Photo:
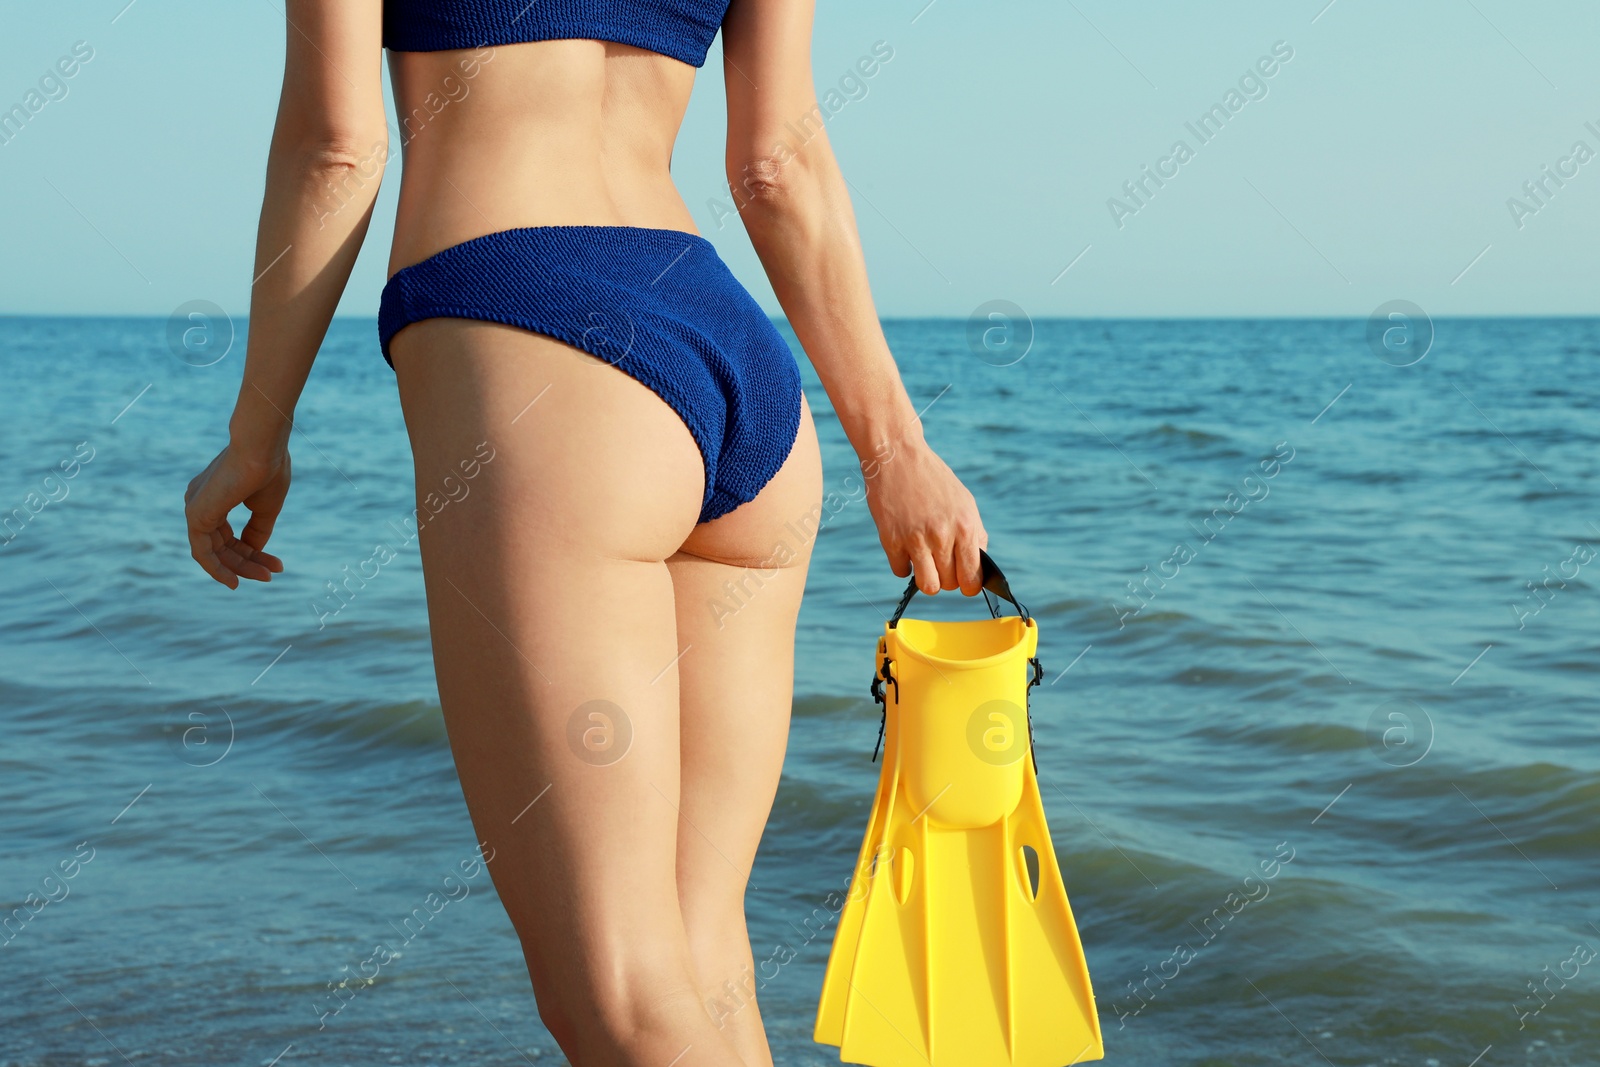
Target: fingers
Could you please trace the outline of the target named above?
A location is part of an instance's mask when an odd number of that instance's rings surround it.
[[[915,572],[918,590],[934,596],[938,591],[960,589],[966,596],[975,596],[981,591],[983,579],[979,550],[987,546],[987,536],[980,523],[970,527],[965,526],[942,543],[917,542],[908,548],[885,548],[892,572],[901,579]]]
[[[200,478],[196,477],[187,487],[185,495],[185,514],[192,557],[210,577],[230,588],[237,588],[238,580],[236,574],[223,564],[220,554],[224,546],[224,539],[218,527],[226,524],[226,513],[219,517],[210,514],[200,494]]]
[[[273,554],[260,550],[253,550],[252,558],[273,573],[281,573],[284,569],[284,563],[282,559]]]
[[[218,555],[222,563],[238,576],[262,582],[270,581],[272,573],[282,570],[282,562],[275,557],[265,553],[259,553],[240,539],[225,538],[222,548]]]
[[[910,558],[902,549],[885,547],[885,551],[892,573],[899,578],[906,578],[912,574],[912,566]]]
[[[220,534],[215,531],[197,527],[192,521],[188,532],[192,556],[205,572],[215,580],[231,589],[238,587],[238,576],[223,564],[220,557],[222,545]]]
[[[252,511],[251,518],[237,540],[229,546],[240,559],[240,567],[228,562],[241,576],[260,581],[269,581],[272,573],[283,571],[283,564],[280,558],[264,550],[273,528],[277,514],[276,509],[270,510],[259,508]]]
[[[256,547],[241,537],[235,537],[225,509],[218,513],[219,506],[205,499],[204,488],[192,484],[187,492],[186,516],[192,557],[210,577],[231,589],[237,589],[241,578],[264,582],[269,581],[273,573],[282,572],[283,566],[281,559]],[[248,525],[245,534],[264,544],[265,538],[259,532],[253,533]]]
[[[981,591],[983,579],[979,552],[981,547],[978,535],[966,534],[958,539],[955,548],[955,565],[961,591],[967,596],[975,596]]]
[[[960,588],[968,597],[980,593],[983,579],[980,552],[988,543],[975,498],[931,449],[909,454],[912,458],[881,474],[890,479],[867,497],[890,568],[898,578],[913,574],[916,588],[927,595]]]
[[[250,535],[249,524],[241,536],[236,537],[229,522],[225,521],[217,528],[221,540],[216,546],[216,554],[224,566],[240,577],[263,582],[270,581],[272,574],[283,569],[282,561],[278,557],[259,550],[246,540]]]
[[[941,545],[933,554],[939,586],[941,590],[953,590],[959,586],[957,562],[955,550],[955,542],[952,540]]]
[[[961,509],[947,529],[939,532],[937,546],[933,554],[941,588],[946,590],[960,589],[965,596],[977,596],[982,589],[983,577],[980,550],[986,547],[988,538],[977,509],[976,501],[967,493],[965,507]]]
[[[919,576],[918,588],[931,595],[939,590],[961,590],[965,596],[976,596],[982,591],[983,575],[979,551],[987,546],[987,536],[973,503],[970,515],[962,516],[949,531],[941,531],[930,547],[913,550],[912,555],[917,562],[916,572]]]
[[[187,485],[184,493],[186,522],[192,557],[210,577],[231,589],[237,589],[241,578],[263,582],[285,569],[282,560],[264,550],[289,487],[287,454],[265,467],[243,461],[233,463],[228,449],[224,449]],[[241,534],[236,537],[228,518],[230,512],[241,504],[250,510],[250,518]]]
[[[269,512],[263,509],[259,509],[252,512],[250,520],[240,535],[238,551],[246,558],[253,560],[272,572],[281,572],[283,568],[282,560],[264,550],[273,529],[277,515],[275,511]]]
[[[928,595],[935,595],[941,587],[940,569],[935,560],[935,554],[927,546],[919,546],[910,553],[918,589]]]

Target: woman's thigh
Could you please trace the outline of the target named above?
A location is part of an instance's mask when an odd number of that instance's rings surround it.
[[[545,337],[497,325],[443,319],[420,322],[397,336],[391,347],[416,465],[422,552],[438,683],[450,741],[475,827],[493,854],[489,867],[527,952],[541,1007],[673,994],[673,989],[607,988],[665,981],[688,972],[674,879],[679,784],[678,643],[672,579],[665,563],[695,528],[705,479],[700,454],[683,421],[656,395],[617,369]]]
[[[700,979],[715,1019],[737,1013],[736,1031],[754,1023],[754,1011],[747,1011],[753,966],[744,932],[743,908],[747,877],[779,783],[792,705],[796,621],[821,512],[822,473],[817,438],[808,408],[803,410],[798,436],[783,467],[754,499],[721,518],[697,527],[679,552],[668,561],[674,585],[679,642],[689,649],[679,661],[683,776],[677,874],[681,905]]]

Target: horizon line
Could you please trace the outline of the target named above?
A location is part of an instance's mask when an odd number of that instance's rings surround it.
[[[1102,315],[1028,315],[1024,314],[1028,321],[1091,322],[1207,322],[1308,321],[1358,322],[1368,320],[1371,315],[1285,314],[1172,315],[1168,314]],[[1524,312],[1427,315],[1433,321],[1452,320],[1502,321],[1511,320],[1600,320],[1600,311],[1594,312]],[[160,321],[172,316],[155,313],[115,313],[103,312],[81,313],[17,312],[0,311],[0,320],[146,319]],[[964,322],[971,321],[972,315],[879,315],[878,322]],[[335,314],[330,322],[377,322],[377,315],[343,315]],[[786,316],[768,314],[770,320],[790,325]],[[248,321],[249,315],[229,316],[233,321]]]

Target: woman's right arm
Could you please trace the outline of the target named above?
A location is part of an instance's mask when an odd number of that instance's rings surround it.
[[[283,565],[264,549],[289,487],[288,441],[297,402],[363,242],[387,155],[388,130],[382,95],[382,0],[288,0],[285,75],[266,170],[266,186],[257,234],[246,356],[241,386],[229,424],[229,445],[190,483],[184,499],[192,557],[217,581],[235,589],[241,577],[265,581]],[[228,521],[228,513],[243,503],[252,516],[236,538]]]
[[[903,385],[875,311],[848,189],[829,145],[812,81],[810,45],[814,0],[733,0],[722,27],[728,107],[727,175],[740,215],[792,328],[817,371],[868,478],[868,500],[892,571],[903,578],[913,570],[924,593],[960,587],[968,596],[977,594],[982,581],[978,552],[988,541],[973,496],[924,441],[920,419]]]

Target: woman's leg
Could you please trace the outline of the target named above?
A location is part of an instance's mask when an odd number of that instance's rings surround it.
[[[685,651],[678,663],[682,770],[677,857],[678,896],[702,992],[712,1019],[735,1046],[746,1067],[772,1067],[755,997],[758,973],[745,926],[744,897],[750,869],[779,782],[791,712],[796,619],[820,513],[821,469],[818,444],[808,409],[803,411],[798,438],[783,468],[756,498],[725,516],[696,528],[679,553],[667,560],[675,591],[678,640]]]
[[[522,941],[541,1015],[575,1066],[728,1067],[738,1055],[706,1011],[696,982],[675,879],[680,800],[678,686],[674,585],[666,563],[695,528],[705,479],[699,452],[681,419],[654,394],[619,370],[549,339],[508,327],[457,320],[427,320],[396,337],[392,351],[415,458],[419,505],[426,520],[420,537],[440,697],[465,797],[500,896]]]

